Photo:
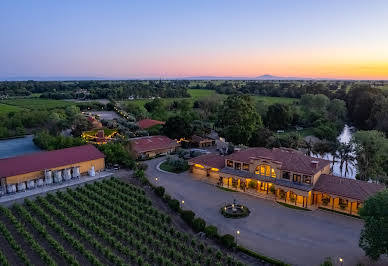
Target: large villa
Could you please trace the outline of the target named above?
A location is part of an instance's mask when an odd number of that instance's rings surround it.
[[[358,216],[358,210],[363,202],[370,196],[383,189],[383,185],[335,176],[331,174],[330,161],[307,156],[300,152],[292,149],[278,148],[271,149],[261,148],[251,148],[244,150],[238,151],[226,156],[211,154],[200,156],[189,160],[190,171],[197,175],[206,176],[212,181],[220,186],[251,194],[308,209],[324,208]]]

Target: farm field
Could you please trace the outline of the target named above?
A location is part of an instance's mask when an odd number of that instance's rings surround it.
[[[16,99],[4,100],[1,102],[2,104],[17,107],[36,110],[39,109],[49,109],[66,107],[74,104],[73,102],[60,100],[43,99],[33,98],[24,98],[22,99]]]
[[[240,265],[241,263],[212,246],[203,243],[189,234],[178,230],[172,225],[170,217],[153,207],[152,203],[143,190],[135,186],[124,183],[116,179],[110,179],[54,194],[49,194],[45,197],[38,197],[33,201],[27,199],[23,205],[15,205],[10,208],[0,207],[0,265],[8,265],[145,265]]]
[[[169,104],[174,101],[178,100],[189,99],[192,103],[197,100],[212,96],[217,95],[222,99],[224,99],[228,96],[224,94],[217,94],[215,90],[199,89],[188,89],[188,92],[191,96],[191,98],[163,98],[164,103]],[[256,102],[263,101],[268,104],[281,103],[287,104],[291,104],[299,101],[299,99],[282,97],[273,97],[265,96],[255,95],[251,96]],[[144,109],[144,104],[153,100],[149,99],[139,99],[137,100],[131,100],[121,101],[120,103],[124,105],[128,102],[133,103]]]
[[[7,114],[11,112],[17,112],[23,110],[23,108],[16,106],[9,105],[0,103],[0,115],[3,114]]]

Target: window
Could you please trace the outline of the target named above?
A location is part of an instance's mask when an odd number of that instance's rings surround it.
[[[290,180],[290,172],[283,172],[282,178],[285,179]]]
[[[293,182],[300,183],[301,183],[301,175],[294,174],[293,177]]]
[[[227,160],[227,167],[233,167],[233,161],[229,160]]]
[[[256,167],[255,173],[258,174],[265,176],[271,176],[275,178],[276,178],[276,173],[274,169],[272,169],[270,165],[260,165]]]
[[[241,163],[235,162],[234,166],[235,164],[235,169],[237,170],[241,170]]]
[[[249,164],[243,163],[243,170],[245,171],[249,171]]]
[[[311,184],[311,176],[308,176],[304,175],[303,178],[303,182],[307,184]]]
[[[276,173],[274,169],[272,167],[271,172],[271,176],[274,178],[276,178]]]

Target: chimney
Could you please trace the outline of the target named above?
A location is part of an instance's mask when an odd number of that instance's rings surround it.
[[[313,168],[317,169],[318,167],[319,162],[317,161],[311,161],[311,164]]]

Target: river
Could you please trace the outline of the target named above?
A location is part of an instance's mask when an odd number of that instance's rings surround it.
[[[343,169],[341,174],[340,167],[340,163],[335,161],[333,169],[333,174],[339,176],[355,179],[356,174],[356,170],[355,166],[357,161],[353,162],[354,165],[350,165],[349,168],[348,166],[349,170],[345,177],[345,169]],[[355,128],[354,127],[350,127],[347,125],[345,125],[341,133],[338,137],[339,142],[344,143],[349,143],[352,137],[355,130]],[[322,157],[318,156],[318,157],[332,161],[332,155],[330,154],[326,154]]]
[[[0,140],[0,159],[10,157],[12,157],[29,153],[40,151],[40,148],[39,148],[34,144],[33,139],[34,135],[28,135],[22,138],[17,138],[4,140]]]

